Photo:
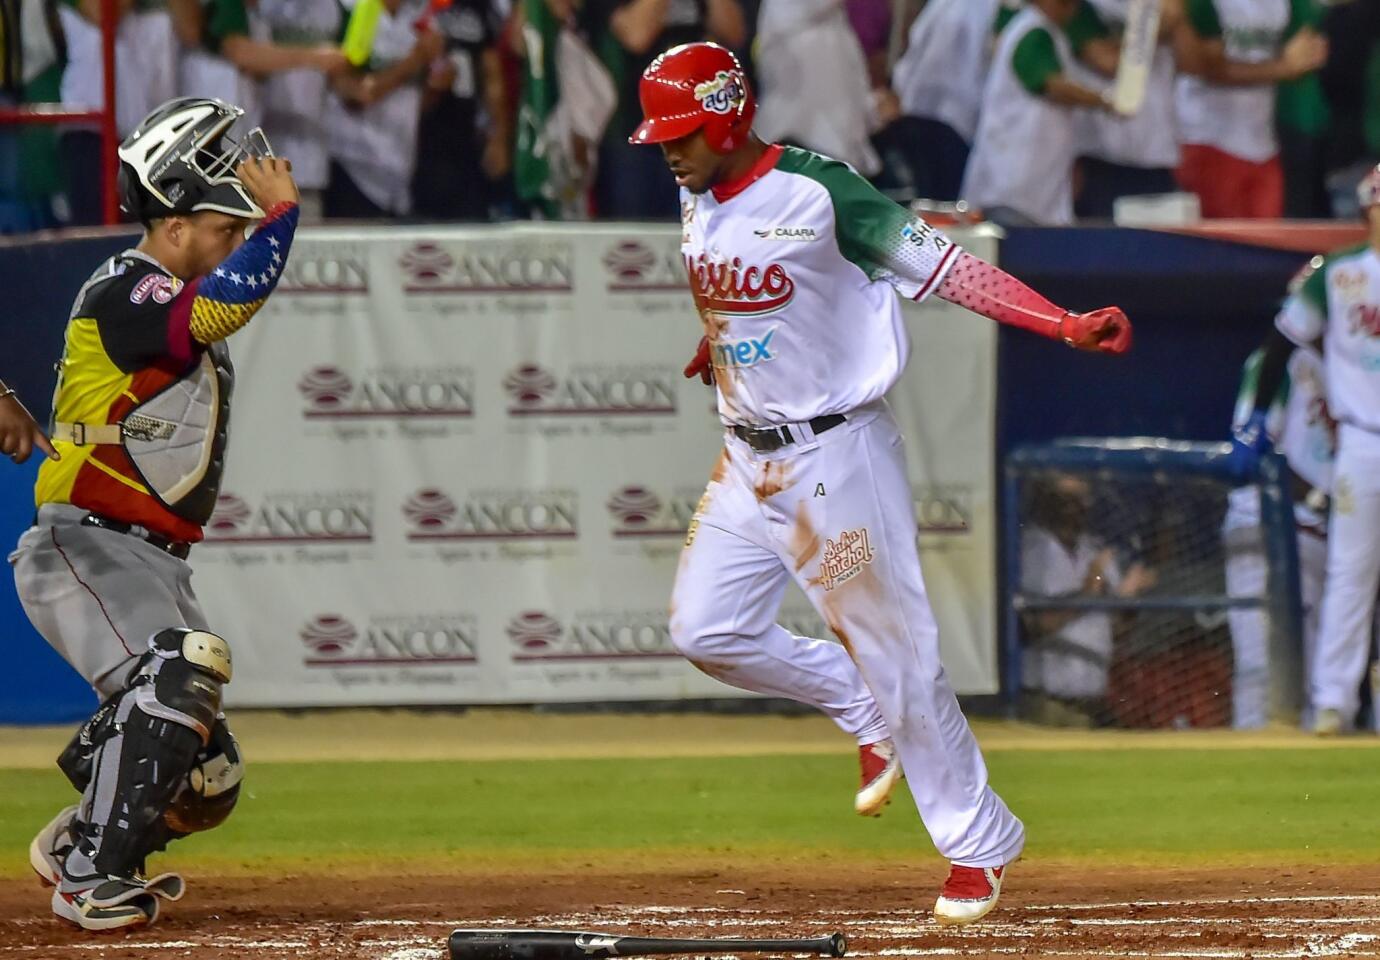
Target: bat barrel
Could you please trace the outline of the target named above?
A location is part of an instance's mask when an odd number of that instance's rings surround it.
[[[603,960],[607,958],[639,956],[666,956],[715,953],[768,953],[785,954],[808,953],[841,958],[846,954],[846,941],[842,934],[800,939],[676,938],[622,937],[607,934],[576,932],[474,929],[453,931],[447,943],[451,960]]]

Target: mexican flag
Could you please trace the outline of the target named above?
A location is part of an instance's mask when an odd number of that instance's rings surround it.
[[[514,163],[515,188],[519,198],[548,219],[561,219],[561,207],[551,180],[551,158],[547,133],[549,121],[559,98],[556,55],[560,25],[544,0],[521,0],[524,10],[523,38],[527,56],[517,119],[516,152]]]

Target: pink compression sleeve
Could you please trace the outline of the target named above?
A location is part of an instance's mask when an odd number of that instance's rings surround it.
[[[1014,277],[995,266],[963,251],[935,293],[943,299],[1001,323],[1019,327],[1053,339],[1061,338],[1061,319],[1068,311],[1049,301]]]

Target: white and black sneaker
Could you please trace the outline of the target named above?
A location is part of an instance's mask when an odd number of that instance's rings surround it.
[[[62,810],[32,839],[29,850],[30,865],[46,887],[60,883],[64,862],[76,843],[71,830],[79,807],[74,804]]]
[[[160,897],[147,889],[142,881],[136,878],[114,877],[92,877],[90,885],[66,892],[61,887],[74,885],[74,881],[68,880],[56,887],[52,896],[52,910],[57,917],[90,931],[101,931],[150,925],[158,918]]]

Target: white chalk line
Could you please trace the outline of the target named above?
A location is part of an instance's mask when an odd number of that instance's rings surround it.
[[[1118,909],[1153,907],[1231,905],[1332,902],[1380,902],[1380,894],[1357,895],[1331,894],[1327,895],[1222,898],[1212,899],[1153,900],[1087,903],[1026,905],[1023,909],[1043,911]]]

